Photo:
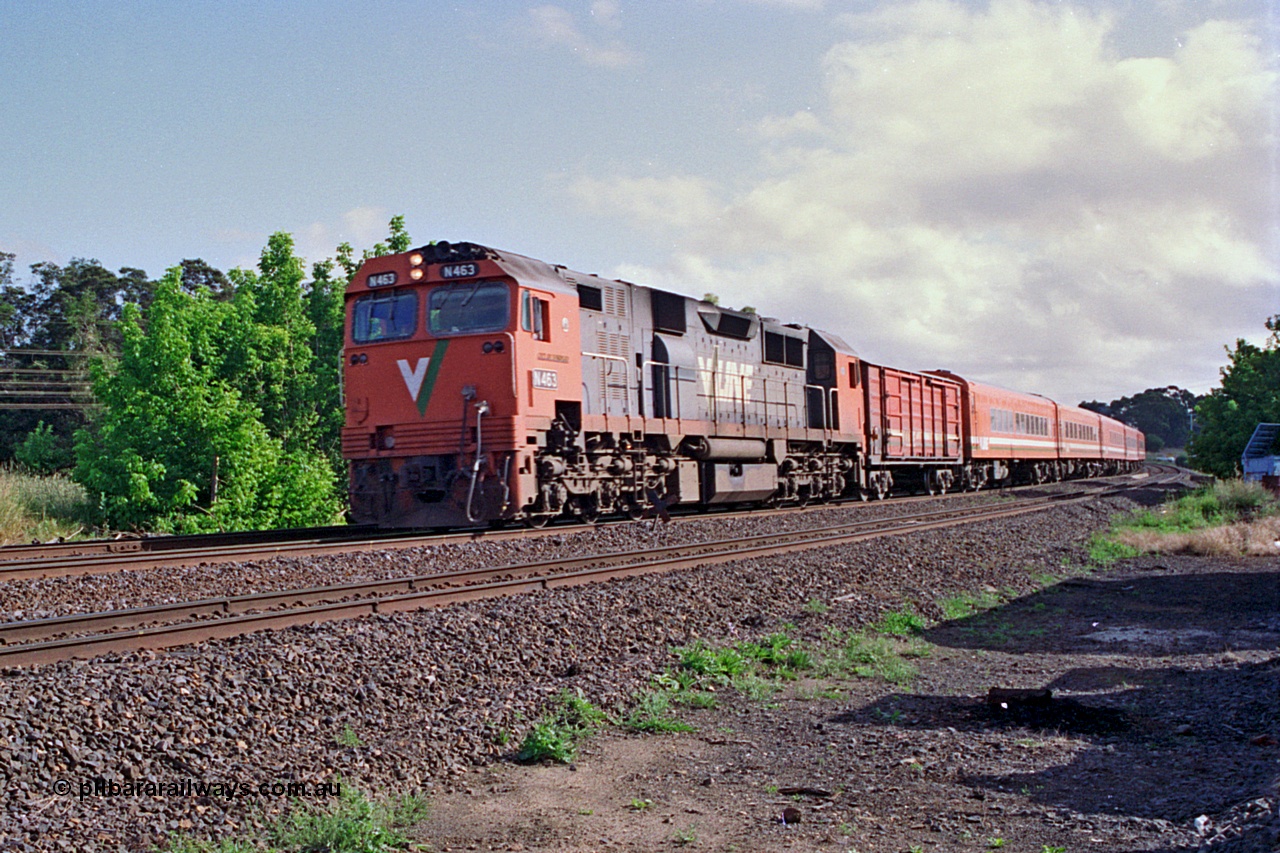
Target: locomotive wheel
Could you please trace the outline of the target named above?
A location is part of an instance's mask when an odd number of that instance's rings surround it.
[[[598,522],[601,514],[598,501],[593,498],[588,497],[583,499],[578,506],[578,513],[580,518],[583,523],[594,524]]]
[[[525,525],[532,529],[540,529],[546,527],[551,519],[551,515],[528,515],[523,520]]]

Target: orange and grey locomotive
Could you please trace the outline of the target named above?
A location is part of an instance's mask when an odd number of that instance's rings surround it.
[[[455,527],[519,520],[536,525],[562,515],[592,520],[605,513],[641,514],[678,505],[801,502],[846,496],[883,497],[894,489],[944,490],[1125,471],[1144,459],[1141,434],[1121,423],[1037,397],[992,389],[944,372],[916,373],[868,363],[836,335],[660,290],[583,273],[474,243],[440,243],[366,261],[347,290],[343,454],[349,460],[352,518],[391,527]],[[1062,433],[1067,411],[1074,426]]]

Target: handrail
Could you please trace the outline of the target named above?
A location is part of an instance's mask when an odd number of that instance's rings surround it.
[[[623,357],[591,352],[583,352],[582,357],[598,358],[603,360],[623,362],[624,367],[629,366],[629,360]],[[625,405],[625,416],[632,416],[632,410],[630,393],[631,389],[629,382],[624,382],[624,390],[626,394]],[[606,398],[603,402],[607,410],[608,406],[607,392]],[[611,370],[603,374],[607,377],[611,375]]]

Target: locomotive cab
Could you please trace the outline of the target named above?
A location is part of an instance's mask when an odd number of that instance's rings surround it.
[[[450,527],[502,520],[518,513],[522,475],[532,475],[532,450],[526,438],[530,420],[549,426],[556,413],[554,396],[561,387],[576,388],[572,360],[559,350],[571,343],[574,319],[564,282],[499,258],[491,250],[469,244],[437,244],[406,253],[367,260],[348,288],[344,387],[348,403],[342,450],[350,463],[350,495],[353,520],[395,527]]]

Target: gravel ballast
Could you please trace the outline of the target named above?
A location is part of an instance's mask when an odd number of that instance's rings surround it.
[[[447,796],[481,767],[505,758],[548,699],[565,688],[578,689],[602,707],[618,708],[670,663],[669,649],[704,637],[716,642],[773,631],[785,620],[819,631],[804,605],[812,599],[832,604],[823,620],[844,627],[868,623],[909,600],[929,619],[942,619],[937,602],[946,595],[990,589],[1021,595],[1039,590],[1038,575],[1064,572],[1063,563],[1081,560],[1081,542],[1130,502],[1111,499],[996,522],[683,572],[430,611],[305,627],[176,649],[0,673],[0,767],[5,793],[0,850],[146,850],[171,834],[219,837],[250,832],[289,806],[285,796],[78,796],[82,785],[95,779],[118,783],[236,780],[252,787],[281,780],[313,783],[337,778],[367,791]],[[484,544],[319,560],[304,570],[324,574],[324,582],[474,565],[491,565],[546,556],[672,544],[690,536],[724,537],[734,528],[766,532],[759,520],[703,519],[692,528],[643,524],[520,543]],[[264,575],[260,564],[202,570],[250,589],[302,585],[291,565]],[[148,584],[145,592],[111,591],[96,602],[155,603],[164,592]],[[1043,671],[1028,666],[998,675],[1006,686],[1041,687]],[[1220,803],[1224,821],[1256,819],[1241,800]],[[5,610],[57,611],[74,597],[47,605],[35,596]],[[926,680],[919,692],[943,695],[955,690]],[[56,793],[59,780],[70,784],[70,794]]]

